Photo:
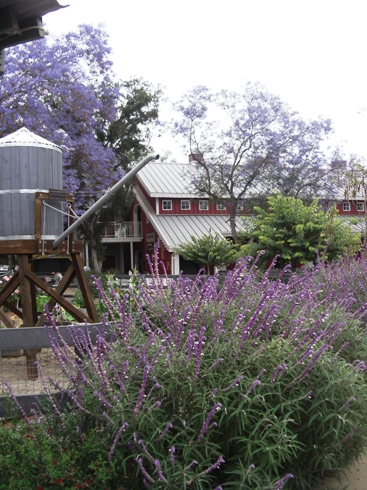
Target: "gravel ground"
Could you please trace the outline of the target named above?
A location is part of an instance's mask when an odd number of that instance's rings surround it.
[[[0,394],[8,395],[6,387],[2,383],[5,382],[11,386],[14,394],[31,394],[44,393],[46,385],[51,391],[55,391],[52,384],[48,380],[49,377],[58,381],[61,385],[66,387],[67,380],[56,363],[53,353],[51,349],[42,349],[37,356],[37,361],[40,362],[44,380],[39,372],[38,380],[29,380],[27,376],[26,359],[25,354],[18,357],[2,357],[0,364],[0,381],[1,379]]]
[[[360,460],[356,462],[351,465],[346,469],[345,474],[340,474],[340,482],[335,478],[329,478],[324,481],[323,485],[319,486],[316,490],[367,490],[367,455],[364,455]]]

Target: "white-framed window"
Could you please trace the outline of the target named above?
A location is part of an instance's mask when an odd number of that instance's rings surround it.
[[[190,200],[181,200],[181,210],[189,210],[191,209]]]
[[[162,210],[172,210],[172,201],[170,200],[163,200],[162,203]]]
[[[224,204],[222,203],[218,203],[216,204],[216,208],[218,211],[222,211],[226,210],[226,208]]]
[[[350,202],[344,201],[342,205],[343,212],[344,211],[350,211],[351,209],[351,207]]]
[[[209,209],[208,200],[199,200],[199,210],[202,211],[207,211]]]
[[[357,202],[356,204],[356,208],[358,212],[363,212],[365,209],[364,202]]]

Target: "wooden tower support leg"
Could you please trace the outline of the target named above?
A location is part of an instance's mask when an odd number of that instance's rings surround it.
[[[90,290],[84,268],[83,259],[79,253],[72,253],[71,255],[76,275],[82,295],[84,300],[88,315],[93,321],[95,323],[99,322],[99,318],[97,314],[92,294]]]
[[[37,316],[35,301],[35,297],[34,286],[32,286],[27,274],[31,269],[30,258],[32,257],[25,254],[18,255],[19,276],[22,300],[23,318],[23,327],[30,327],[34,326],[36,322],[34,320]],[[26,356],[27,372],[28,378],[35,381],[38,377],[38,370],[36,365],[34,364],[37,359],[37,353],[40,349],[26,349],[25,352]]]

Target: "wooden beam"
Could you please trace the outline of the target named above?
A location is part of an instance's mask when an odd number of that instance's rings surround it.
[[[28,272],[34,274],[31,270],[31,255],[22,254],[18,255],[19,277],[22,301],[23,321],[23,327],[30,327],[34,326],[34,316],[32,298],[31,283],[28,276]],[[38,379],[38,369],[35,363],[37,360],[37,354],[40,349],[26,349],[25,351],[26,357],[27,373],[29,380],[34,380]]]
[[[65,254],[67,251],[65,242],[61,243],[55,250],[52,248],[53,240],[46,240],[43,242],[33,239],[28,240],[8,240],[0,241],[0,255],[18,254],[30,254],[34,255],[42,253],[55,255],[60,254]],[[74,240],[72,244],[71,252],[82,253],[84,249],[84,242],[80,240]]]
[[[92,318],[92,323],[96,323],[100,320],[96,311],[95,306],[93,299],[87,280],[84,270],[84,265],[81,256],[78,254],[72,254],[72,258],[77,278],[79,285],[85,304],[89,317]]]
[[[10,277],[9,282],[8,280],[0,293],[0,307],[4,305],[5,302],[9,297],[19,286],[20,282],[18,270],[14,275]]]
[[[39,243],[41,239],[42,227],[42,200],[40,196],[41,193],[36,193],[35,198],[35,238]]]
[[[77,320],[80,322],[84,322],[85,320],[89,323],[94,323],[93,319],[92,319],[85,314],[60,295],[57,291],[48,286],[47,284],[42,281],[31,271],[27,271],[26,276],[31,280],[39,287],[44,291],[69,313]]]
[[[23,312],[18,309],[14,304],[8,301],[4,301],[3,305],[1,306],[5,306],[7,308],[14,314],[22,319],[23,319]]]
[[[32,327],[34,325],[33,322],[32,303],[31,298],[31,288],[29,279],[27,274],[30,270],[30,264],[28,255],[23,254],[18,256],[19,276],[22,301],[23,318],[23,322],[24,326],[28,327]]]
[[[6,327],[7,328],[14,328],[14,325],[5,313],[0,309],[0,319],[4,324]]]
[[[59,285],[56,289],[55,292],[61,295],[63,294],[75,276],[75,272],[73,263],[71,262],[61,281]],[[51,312],[57,301],[51,297],[47,304],[48,310]],[[43,326],[46,319],[45,313],[42,313],[36,325],[37,326]]]

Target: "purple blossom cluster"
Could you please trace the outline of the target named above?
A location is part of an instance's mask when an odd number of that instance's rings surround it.
[[[104,29],[81,24],[76,31],[59,37],[52,41],[46,39],[11,48],[7,54],[7,69],[2,79],[0,90],[0,135],[8,134],[23,126],[58,145],[63,150],[63,176],[66,189],[77,196],[76,208],[79,210],[111,185],[116,177],[115,165],[116,161],[115,153],[103,140],[102,136],[106,131],[107,126],[118,118],[118,104],[121,89],[115,81],[110,57],[111,49],[108,45],[108,36]]]
[[[334,369],[343,370],[356,387],[363,378],[367,363],[361,358],[347,362],[363,339],[365,311],[357,294],[345,300],[345,273],[324,264],[318,265],[315,270],[292,276],[286,285],[280,279],[272,281],[265,275],[261,278],[254,262],[250,268],[248,260],[242,260],[225,278],[223,285],[218,287],[218,276],[190,281],[180,276],[175,282],[159,276],[157,263],[151,266],[157,277],[149,286],[143,277],[137,276],[137,287],[124,296],[110,295],[110,322],[105,321],[111,340],[100,334],[94,346],[86,333],[70,326],[70,333],[81,359],[65,344],[56,326],[54,337],[49,330],[50,341],[63,372],[71,380],[68,395],[80,418],[98,412],[105,429],[113,434],[107,453],[109,461],[124,449],[135,458],[146,486],[152,489],[179,476],[193,482],[212,478],[215,486],[220,487],[235,455],[231,453],[232,443],[224,444],[239,419],[234,445],[239,454],[246,454],[250,433],[259,420],[268,420],[266,427],[273,427],[275,418],[268,405],[273,398],[292,411],[298,405],[306,413],[318,397],[326,398],[313,378],[325,364],[329,371]],[[345,393],[335,406],[335,412],[347,417],[359,406],[361,396],[357,388],[349,393],[346,385]],[[257,448],[252,457],[242,456],[247,465],[246,479],[256,478],[260,474],[266,447],[262,452]],[[274,473],[273,485],[279,489],[292,483],[291,467],[283,466]],[[293,424],[293,415],[285,419],[280,440],[284,440],[284,452],[288,451]],[[351,432],[350,427],[357,425],[351,422],[340,435],[337,445],[345,447],[346,442],[358,435],[358,428]],[[56,417],[62,408],[54,399],[52,409]],[[205,457],[207,444],[214,444],[211,457]],[[260,411],[255,419],[251,419],[254,408]],[[361,270],[367,269],[365,262],[360,262]],[[356,274],[353,281],[360,281]]]

